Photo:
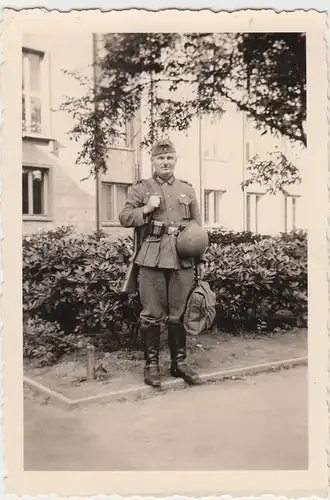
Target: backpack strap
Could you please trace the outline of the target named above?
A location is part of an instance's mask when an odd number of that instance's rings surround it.
[[[192,183],[191,183],[188,181],[183,179],[179,179],[180,181],[181,182],[187,184],[192,187],[193,186]]]
[[[153,194],[154,194],[154,189],[152,183],[148,180],[150,179],[143,179],[142,181],[147,188],[150,193]]]
[[[133,260],[135,259],[140,249],[142,243],[143,237],[144,239],[146,229],[143,225],[139,227],[135,227],[134,230],[134,247]],[[148,179],[140,179],[136,181],[134,185],[141,184],[141,183],[145,185],[148,190],[152,193],[154,192],[153,187],[151,183]],[[150,227],[150,224],[148,222],[147,227]]]

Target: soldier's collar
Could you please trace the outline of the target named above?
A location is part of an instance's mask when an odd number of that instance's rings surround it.
[[[161,185],[163,185],[165,183],[172,185],[175,179],[174,175],[173,175],[168,179],[167,180],[163,179],[160,177],[155,173],[154,172],[153,178]]]

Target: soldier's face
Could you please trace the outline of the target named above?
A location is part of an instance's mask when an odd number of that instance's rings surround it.
[[[173,153],[168,153],[166,154],[161,154],[153,157],[152,160],[153,166],[156,174],[163,178],[170,178],[173,173],[176,164],[177,158],[175,154]]]

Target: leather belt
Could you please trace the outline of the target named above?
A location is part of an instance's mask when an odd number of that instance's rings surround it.
[[[168,223],[164,222],[156,221],[152,221],[151,220],[149,236],[161,236],[165,234],[177,236],[182,229],[187,225],[184,224],[172,225]]]
[[[180,226],[165,226],[163,230],[163,234],[176,235],[180,232],[181,228]]]

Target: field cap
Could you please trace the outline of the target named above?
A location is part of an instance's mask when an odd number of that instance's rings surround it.
[[[151,153],[152,156],[157,156],[163,154],[177,153],[176,152],[175,148],[172,142],[168,139],[158,141],[153,145]]]

